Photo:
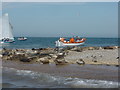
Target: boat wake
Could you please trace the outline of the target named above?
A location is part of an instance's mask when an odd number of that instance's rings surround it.
[[[44,73],[35,72],[27,70],[19,70],[11,68],[4,67],[3,70],[3,88],[14,88],[12,87],[19,88],[35,88],[33,87],[40,88],[117,88],[118,86],[118,82],[109,81],[97,80],[84,79],[78,78],[65,77],[61,77],[57,76]]]

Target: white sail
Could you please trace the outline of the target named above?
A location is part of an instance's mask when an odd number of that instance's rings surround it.
[[[9,18],[7,13],[3,15],[2,18],[2,40],[4,38],[8,38],[14,40],[14,38],[12,32],[12,27],[9,21]]]

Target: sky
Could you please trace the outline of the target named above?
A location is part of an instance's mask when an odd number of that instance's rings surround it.
[[[2,13],[8,13],[9,15],[10,21],[14,28],[13,29],[13,34],[16,38],[18,36],[37,37],[70,37],[74,36],[89,37],[117,37],[118,35],[118,3],[116,2],[75,2],[77,3],[71,2],[62,3],[54,2],[48,3],[39,2],[35,3],[31,2],[3,2]]]

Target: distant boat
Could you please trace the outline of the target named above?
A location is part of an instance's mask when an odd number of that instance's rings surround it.
[[[75,38],[72,38],[68,41],[65,40],[65,38],[61,38],[55,42],[56,46],[56,47],[60,47],[71,46],[79,46],[84,45],[84,44],[86,40],[86,38],[82,38],[82,39],[79,38],[75,40]]]
[[[27,40],[27,38],[25,37],[19,37],[18,40],[23,41]]]
[[[0,23],[2,26],[2,28],[0,30],[0,43],[13,43],[15,41],[12,33],[13,28],[9,20],[9,18],[8,13],[7,13],[3,15],[0,21]]]

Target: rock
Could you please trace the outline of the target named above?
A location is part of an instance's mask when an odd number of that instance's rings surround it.
[[[82,51],[88,50],[90,48],[88,47],[82,47]]]
[[[84,59],[79,59],[76,63],[80,65],[84,65],[86,63],[82,60]]]
[[[24,57],[20,59],[20,61],[25,62],[30,62],[32,60],[30,58]]]
[[[76,47],[65,47],[64,50],[70,50]]]
[[[88,50],[94,50],[94,47],[89,47]]]
[[[49,64],[49,60],[42,60],[41,63],[45,64]]]
[[[41,58],[49,56],[49,54],[45,53],[41,53],[40,55],[39,53],[39,58]]]
[[[97,57],[95,56],[92,57],[95,59],[97,59]]]
[[[93,57],[93,55],[90,56]]]
[[[93,62],[97,62],[97,60],[92,60]]]
[[[98,58],[95,56],[93,56],[93,60],[91,61],[96,62],[98,61],[96,59]]]
[[[64,55],[57,55],[57,58],[55,59],[63,59],[64,57]]]
[[[82,48],[78,47],[75,47],[70,50],[73,51],[82,52],[83,51]]]
[[[57,58],[57,55],[53,54],[48,54],[53,58]]]
[[[114,65],[117,67],[119,67],[119,65]]]
[[[119,59],[119,57],[115,58],[118,59]]]
[[[83,51],[82,48],[79,48],[74,51],[81,52]]]
[[[44,58],[40,58],[36,61],[40,62],[44,64],[49,64],[49,60],[48,57],[42,57]]]
[[[35,50],[35,48],[30,49],[33,50]]]
[[[56,65],[64,65],[68,63],[65,59],[55,59],[54,61]]]
[[[110,66],[110,64],[106,64],[106,66]]]
[[[105,46],[107,47],[103,47],[103,49],[115,49],[115,47],[113,46]]]
[[[9,54],[9,52],[5,51],[7,52],[3,52],[2,55],[4,56]]]

